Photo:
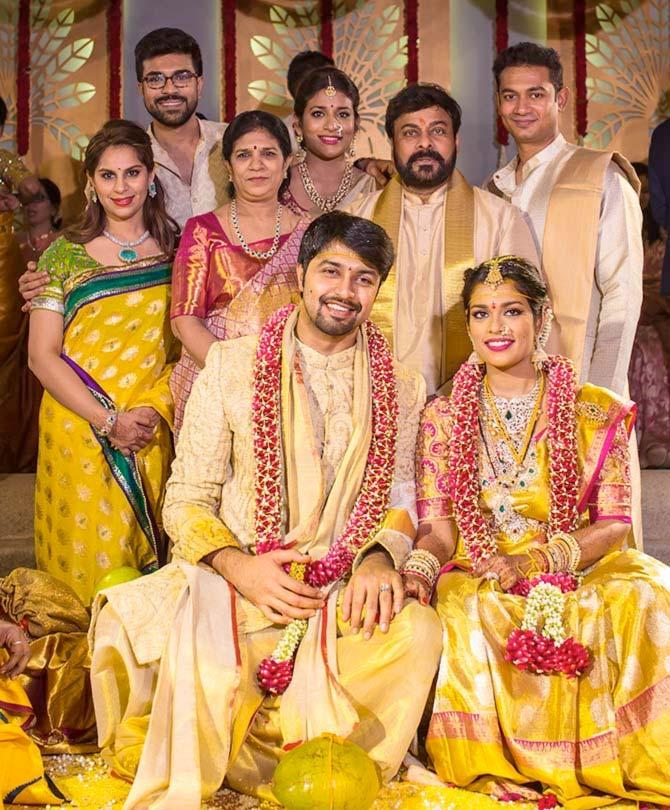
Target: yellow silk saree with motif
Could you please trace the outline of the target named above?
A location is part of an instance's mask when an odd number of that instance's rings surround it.
[[[104,267],[90,256],[84,246],[59,238],[43,254],[38,267],[50,274],[46,291],[33,301],[33,308],[45,308],[62,314],[64,327],[62,357],[96,397],[107,409],[127,410],[142,406],[153,407],[161,417],[151,442],[136,454],[125,457],[93,429],[90,424],[45,392],[40,413],[40,430],[35,499],[35,545],[37,566],[69,584],[86,605],[90,603],[97,583],[106,572],[121,566],[132,566],[144,572],[154,570],[164,550],[158,516],[172,453],[170,428],[174,409],[167,382],[178,350],[168,320],[171,291],[171,262],[166,255],[147,257],[119,267]]]
[[[426,747],[439,777],[447,783],[503,798],[504,794],[533,799],[550,790],[568,810],[604,807],[622,799],[661,804],[670,804],[670,568],[635,550],[613,551],[585,570],[580,587],[566,596],[563,618],[567,633],[589,650],[592,664],[578,679],[559,674],[541,675],[519,670],[505,659],[506,641],[523,620],[525,599],[502,591],[497,582],[474,576],[460,535],[453,559],[443,570],[437,589],[437,609],[443,625],[443,651]],[[576,407],[578,462],[581,475],[578,506],[581,527],[602,519],[630,523],[630,486],[628,468],[628,437],[634,417],[632,405],[623,403],[606,390],[586,384],[579,392]],[[550,494],[547,433],[536,434],[523,464],[503,487],[484,439],[479,440],[480,506],[502,554],[520,554],[541,541],[549,520]],[[421,426],[417,462],[418,513],[421,524],[453,517],[453,503],[448,490],[448,450],[451,433],[449,401],[440,396],[426,408]]]

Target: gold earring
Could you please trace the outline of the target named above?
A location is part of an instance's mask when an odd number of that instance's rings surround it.
[[[296,149],[294,157],[296,165],[305,161],[306,157],[306,152],[303,146],[303,135],[300,133],[296,133],[296,140],[298,144],[298,148]]]
[[[346,157],[349,161],[353,163],[355,157],[356,151],[355,146],[356,140],[355,135],[346,153]]]
[[[531,356],[531,362],[538,372],[542,370],[544,363],[550,358],[544,349],[546,345],[550,334],[553,317],[553,312],[550,305],[546,305],[543,310],[544,323],[542,329],[536,338],[535,348]]]
[[[466,362],[471,365],[484,365],[485,361],[481,357],[476,350],[474,346],[474,342],[471,335],[468,330],[468,336],[470,340],[473,347],[473,351],[469,356]]]

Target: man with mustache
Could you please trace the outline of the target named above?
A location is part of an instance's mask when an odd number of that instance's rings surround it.
[[[395,362],[384,338],[367,319],[394,258],[388,235],[372,222],[334,210],[313,221],[303,236],[297,265],[303,298],[298,308],[286,307],[271,317],[260,334],[213,344],[189,400],[163,508],[164,523],[174,543],[172,562],[155,574],[104,591],[96,607],[91,677],[100,743],[116,773],[135,780],[125,808],[168,807],[195,810],[226,780],[231,787],[267,800],[276,763],[295,744],[328,732],[351,739],[367,751],[388,781],[396,773],[419,722],[441,651],[441,627],[427,600],[404,599],[400,573],[415,535],[414,449],[426,389],[420,375]]]
[[[352,213],[369,218],[383,226],[392,238],[396,251],[396,263],[376,302],[372,317],[392,343],[397,359],[424,375],[429,395],[446,392],[455,372],[471,352],[460,296],[464,269],[496,255],[515,254],[537,263],[538,257],[529,228],[517,209],[487,192],[469,185],[461,173],[455,169],[461,113],[460,106],[441,86],[433,84],[415,84],[400,91],[389,103],[386,114],[386,131],[393,144],[393,156],[397,174],[384,189],[357,200],[349,209]]]
[[[147,33],[135,46],[135,62],[138,85],[146,109],[153,119],[148,130],[151,139],[158,176],[167,194],[167,211],[183,227],[187,219],[219,207],[226,199],[227,177],[221,151],[221,140],[227,124],[197,118],[196,111],[204,84],[202,55],[197,41],[181,29],[161,28]]]
[[[581,384],[589,381],[623,395],[627,389],[627,375],[642,298],[642,215],[638,199],[639,181],[629,162],[616,152],[589,149],[568,143],[559,131],[559,118],[568,101],[568,89],[563,85],[563,68],[556,50],[525,41],[502,51],[493,67],[496,84],[498,109],[504,125],[515,140],[519,155],[494,175],[487,188],[518,207],[528,215],[547,280],[555,318],[552,337],[554,351],[574,361]]]

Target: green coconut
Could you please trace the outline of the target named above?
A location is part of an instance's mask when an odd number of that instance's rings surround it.
[[[355,744],[331,734],[324,734],[297,747],[284,756],[275,770],[272,787],[275,797],[288,810],[366,810],[371,806],[381,787],[381,775],[377,766],[364,750]]]

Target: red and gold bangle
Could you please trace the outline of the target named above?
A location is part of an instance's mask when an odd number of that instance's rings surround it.
[[[441,565],[437,557],[429,551],[422,549],[414,549],[407,557],[399,573],[415,576],[423,580],[430,589],[434,587],[439,575]]]

